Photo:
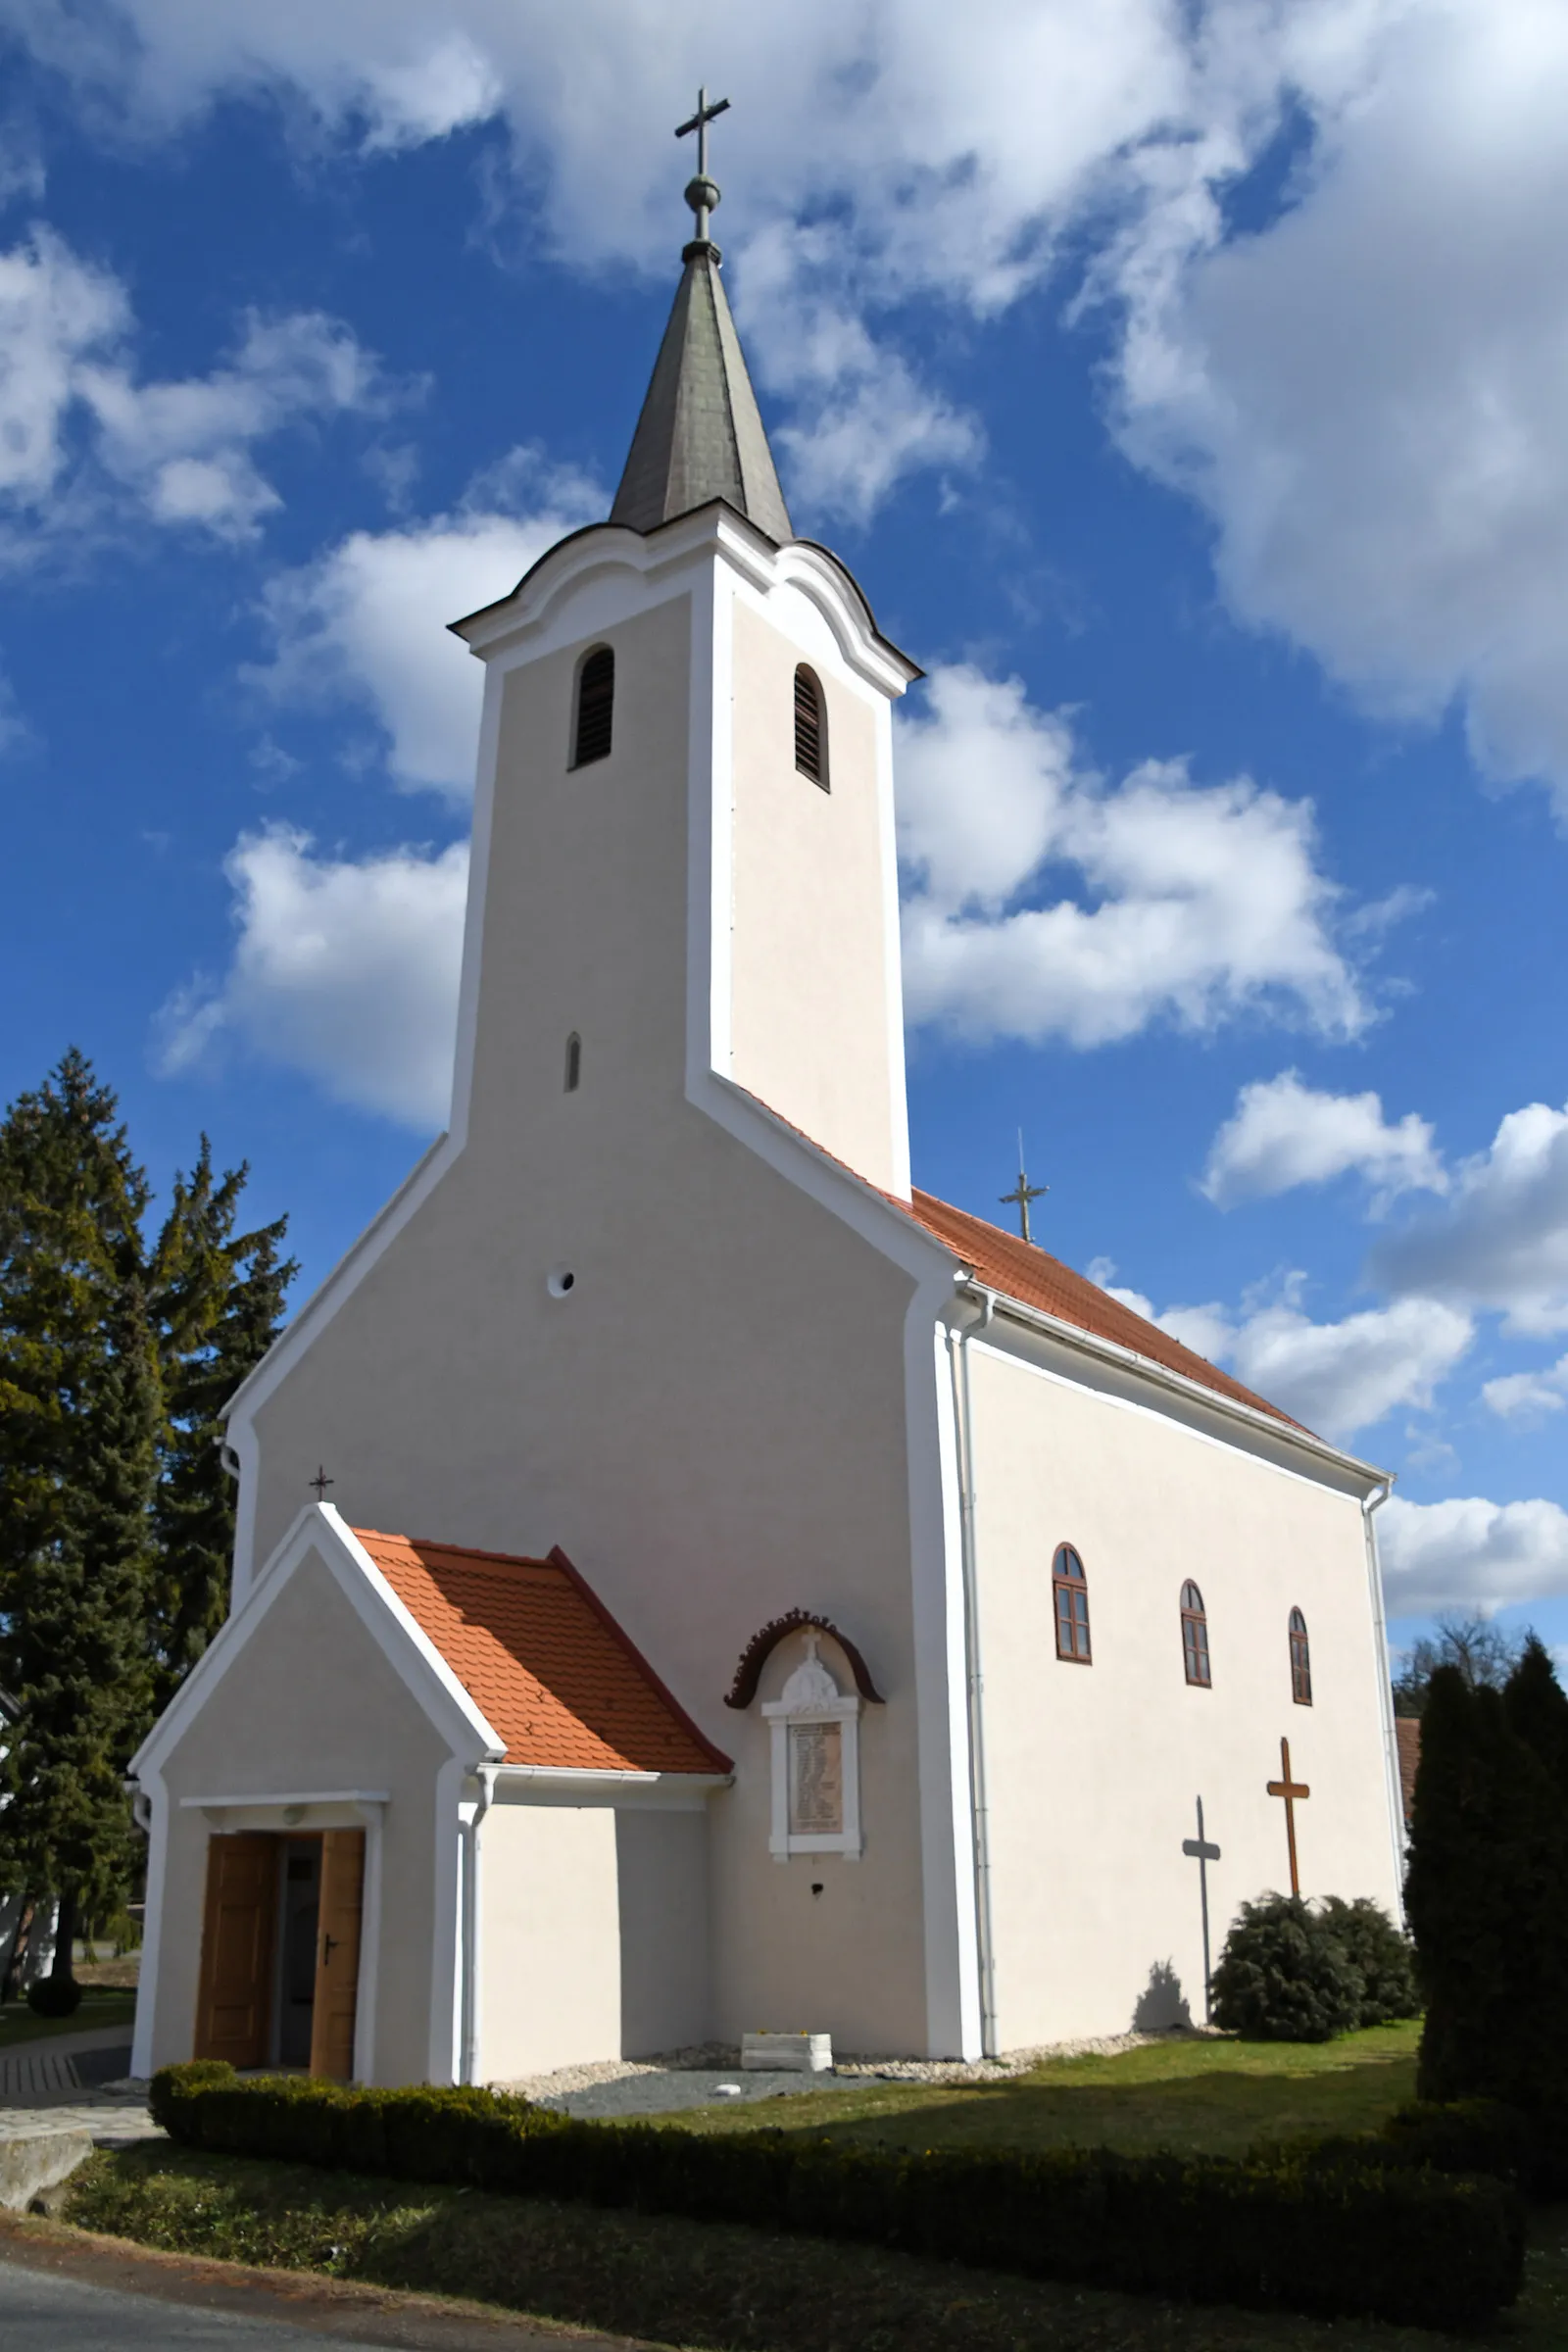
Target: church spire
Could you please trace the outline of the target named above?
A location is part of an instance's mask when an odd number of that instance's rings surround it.
[[[710,216],[721,193],[707,172],[707,126],[730,102],[710,103],[703,89],[696,114],[675,134],[698,133],[698,168],[684,194],[696,218],[697,236],[682,250],[685,267],[612,508],[610,520],[643,533],[719,498],[781,544],[794,534],[719,273],[721,253],[709,236]]]

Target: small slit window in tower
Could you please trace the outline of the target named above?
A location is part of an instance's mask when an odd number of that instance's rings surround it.
[[[587,654],[578,672],[576,716],[572,767],[580,767],[607,758],[612,751],[614,687],[614,656],[612,648],[602,646]]]
[[[1080,1557],[1070,1545],[1062,1544],[1055,1551],[1053,1568],[1053,1591],[1057,1657],[1070,1662],[1092,1663],[1086,1575]]]
[[[580,1082],[581,1064],[581,1038],[576,1032],[568,1036],[565,1052],[564,1078],[564,1091],[568,1093],[577,1091]]]
[[[1191,1685],[1205,1688],[1211,1687],[1211,1674],[1205,1610],[1200,1592],[1193,1581],[1184,1582],[1181,1592],[1181,1624],[1186,1680]]]
[[[808,667],[803,664],[796,668],[794,690],[795,761],[798,771],[808,776],[824,790],[829,790],[825,707],[819,682]]]
[[[1312,1705],[1312,1691],[1308,1631],[1302,1611],[1298,1606],[1289,1613],[1289,1642],[1293,1697],[1296,1704]]]

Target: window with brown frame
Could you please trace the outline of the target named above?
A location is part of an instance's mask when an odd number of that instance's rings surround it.
[[[1296,1704],[1309,1705],[1313,1704],[1312,1695],[1309,1639],[1304,1615],[1298,1607],[1293,1607],[1289,1619],[1289,1643],[1293,1698]]]
[[[808,776],[825,790],[829,789],[826,718],[821,687],[813,672],[803,663],[796,668],[794,688],[795,762],[798,771]]]
[[[601,646],[589,653],[582,662],[578,674],[572,767],[576,768],[606,759],[612,751],[614,690],[614,656],[612,648]]]
[[[1187,1683],[1198,1687],[1211,1688],[1211,1673],[1205,1609],[1200,1592],[1194,1582],[1187,1580],[1181,1590],[1181,1620],[1184,1662]]]
[[[1070,1545],[1057,1546],[1053,1565],[1053,1588],[1057,1657],[1070,1662],[1092,1663],[1086,1576],[1080,1557]]]

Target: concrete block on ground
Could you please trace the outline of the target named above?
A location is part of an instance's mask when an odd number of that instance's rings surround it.
[[[828,2034],[760,2032],[743,2034],[741,2063],[744,2070],[819,2072],[832,2070],[833,2064],[831,2037]]]
[[[0,2208],[25,2212],[33,2198],[67,2179],[93,2151],[93,2133],[80,2125],[63,2128],[44,2126],[14,2132],[0,2131]]]

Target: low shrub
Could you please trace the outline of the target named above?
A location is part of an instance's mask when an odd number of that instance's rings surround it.
[[[62,2019],[73,2015],[80,2005],[82,1995],[81,1986],[72,1979],[47,1976],[36,1980],[27,1986],[26,2003],[35,2014],[47,2019]]]
[[[434,2182],[860,2240],[1001,2271],[1184,2298],[1432,2325],[1479,2322],[1516,2297],[1523,2269],[1523,2211],[1517,2193],[1501,2182],[1348,2159],[1330,2165],[1280,2152],[1265,2160],[1119,2155],[1105,2149],[1030,2152],[945,2150],[908,2155],[777,2131],[718,2139],[663,2126],[578,2122],[483,2089],[356,2090],[302,2079],[237,2079],[229,2070],[172,2067],[154,2079],[152,2109],[178,2141],[212,2153],[283,2158]]]
[[[1362,2029],[1418,2016],[1421,2007],[1412,1943],[1379,1905],[1368,1897],[1349,1901],[1333,1896],[1324,1899],[1315,1916],[1340,1946],[1363,1983],[1355,2025]]]
[[[1210,1984],[1213,2023],[1250,2040],[1324,2041],[1359,2024],[1365,1988],[1362,1975],[1321,1915],[1298,1896],[1268,1895],[1244,1905],[1228,1936]]]

